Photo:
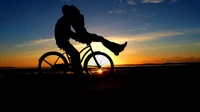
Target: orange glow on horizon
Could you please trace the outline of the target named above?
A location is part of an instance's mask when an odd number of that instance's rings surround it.
[[[110,51],[106,48],[100,43],[92,43],[93,50],[96,51],[100,51],[105,53],[109,55],[112,59],[114,63],[114,65],[133,64],[155,63],[177,62],[200,62],[200,53],[195,51],[188,50],[188,53],[185,53],[184,49],[183,51],[179,50],[180,48],[175,49],[175,50],[171,48],[167,49],[163,49],[162,47],[162,50],[153,48],[147,50],[143,50],[135,47],[137,49],[133,49],[131,45],[130,47],[128,42],[128,44],[124,51],[119,54],[119,56],[116,56]],[[8,53],[10,54],[1,54],[0,57],[0,67],[37,67],[39,58],[46,52],[51,51],[57,51],[61,53],[65,52],[57,48],[50,48],[41,51],[21,52],[16,52],[19,51]],[[80,51],[85,45],[78,44],[76,47]],[[185,46],[188,48],[189,48],[189,46]],[[82,53],[81,56],[83,55]]]
[[[171,58],[167,59],[166,57],[166,59],[162,58],[154,58],[150,59],[143,57],[138,58],[134,56],[134,57],[129,56],[124,54],[125,55],[121,55],[117,57],[118,56],[114,56],[112,57],[114,64],[115,65],[132,64],[140,64],[151,63],[156,64],[170,62],[178,62],[176,63],[183,62],[200,62],[200,58],[190,57],[192,58],[179,58],[181,59],[175,58]],[[0,67],[37,67],[38,65],[38,59],[40,58],[36,57],[34,58],[21,59],[23,58],[19,59],[13,58],[9,59],[1,60]],[[127,60],[122,60],[125,59]]]

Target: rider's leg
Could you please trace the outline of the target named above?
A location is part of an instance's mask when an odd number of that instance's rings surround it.
[[[89,36],[90,40],[91,40],[95,42],[100,42],[107,48],[111,51],[116,55],[119,55],[120,52],[123,51],[127,44],[127,42],[123,43],[125,44],[120,44],[113,42],[110,41],[101,36],[94,34],[90,34],[92,33],[88,34],[91,36]]]
[[[83,74],[82,69],[80,58],[80,54],[73,45],[68,42],[63,49],[64,50],[70,55],[72,63],[72,68],[76,75],[82,75]]]

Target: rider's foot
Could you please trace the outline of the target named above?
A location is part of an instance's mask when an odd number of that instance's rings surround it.
[[[127,45],[127,42],[123,43],[125,44],[120,45],[116,48],[113,50],[113,52],[117,57],[121,51],[122,52]]]

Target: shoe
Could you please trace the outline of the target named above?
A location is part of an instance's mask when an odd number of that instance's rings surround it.
[[[115,50],[113,52],[117,57],[121,51],[122,52],[127,45],[127,42],[125,42],[125,43],[121,45],[117,48],[115,48]]]

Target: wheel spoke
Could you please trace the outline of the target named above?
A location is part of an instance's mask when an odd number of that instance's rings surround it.
[[[52,67],[53,65],[47,61],[45,60],[44,60],[46,63]]]

